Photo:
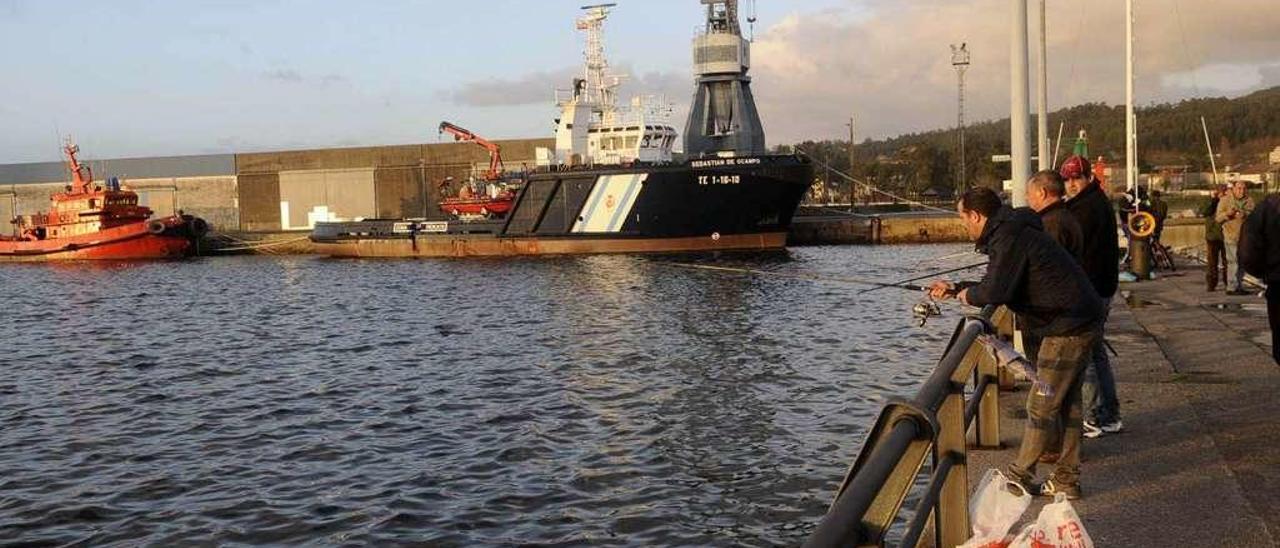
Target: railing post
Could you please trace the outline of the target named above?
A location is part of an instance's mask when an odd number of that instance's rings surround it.
[[[937,461],[949,455],[953,462],[940,491],[934,516],[937,546],[953,546],[964,543],[970,535],[968,508],[969,487],[967,469],[967,435],[968,426],[965,415],[966,402],[964,393],[975,361],[980,364],[989,359],[988,354],[981,344],[975,343],[969,347],[963,359],[952,375],[950,390],[937,412],[939,431],[935,446]]]
[[[1025,346],[1021,331],[1018,327],[1015,315],[1006,308],[1001,307],[993,316],[992,323],[1000,336],[1010,337],[1016,350],[1025,355]],[[1011,371],[1000,369],[997,373],[998,386],[1000,390],[1010,391],[1016,388],[1016,378]]]
[[[995,449],[1001,446],[999,395],[1000,391],[999,380],[1000,370],[996,361],[990,355],[985,355],[978,361],[977,372],[978,379],[986,378],[990,379],[980,393],[975,393],[972,397],[981,398],[978,404],[978,412],[975,421],[975,442],[978,447]]]

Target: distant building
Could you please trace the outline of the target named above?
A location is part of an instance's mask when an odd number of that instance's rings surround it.
[[[1280,146],[1277,146],[1274,150],[1270,152],[1269,157],[1269,163],[1274,166],[1280,166]]]
[[[308,231],[316,221],[336,219],[420,217],[430,219],[445,219],[437,204],[447,190],[441,183],[450,180],[465,181],[488,165],[488,154],[483,148],[467,143],[426,143],[420,144],[198,156],[121,159],[88,161],[97,182],[114,175],[139,195],[140,202],[162,217],[181,211],[204,218],[218,232]],[[64,164],[57,162],[0,165],[0,222],[48,208],[50,195],[63,189],[69,177]],[[534,164],[536,148],[554,146],[553,139],[499,140],[507,167],[514,171]],[[0,224],[0,234],[10,230]]]

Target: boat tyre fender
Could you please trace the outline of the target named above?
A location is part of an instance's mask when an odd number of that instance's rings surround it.
[[[192,235],[198,238],[202,237],[209,232],[209,228],[208,223],[204,220],[200,218],[195,218],[188,222]]]
[[[161,221],[157,220],[153,220],[147,223],[147,231],[152,234],[158,235],[163,233],[166,229],[165,223]]]
[[[1133,236],[1139,238],[1145,238],[1150,236],[1154,233],[1156,226],[1156,221],[1153,215],[1147,212],[1137,212],[1129,216],[1128,221],[1128,228]]]

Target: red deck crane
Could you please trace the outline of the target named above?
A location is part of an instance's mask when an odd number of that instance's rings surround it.
[[[503,168],[500,151],[500,146],[479,136],[468,130],[443,120],[439,126],[439,134],[448,133],[454,136],[455,141],[472,142],[484,148],[489,152],[490,160],[490,165],[484,176],[485,181],[498,181]]]

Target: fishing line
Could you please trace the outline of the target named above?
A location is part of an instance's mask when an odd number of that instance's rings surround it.
[[[819,159],[807,152],[797,146],[795,149],[796,152],[808,158],[819,167],[823,168],[853,183],[860,185],[869,190],[912,205],[916,205],[924,209],[937,211],[947,213],[954,213],[954,211],[937,207],[904,197],[882,190],[875,186],[855,178],[850,175],[833,168],[828,164]]]
[[[952,259],[961,257],[972,254],[977,254],[977,252],[972,250],[968,250],[960,252],[951,254],[937,257],[926,260],[932,263],[941,262]]]
[[[747,268],[695,264],[691,263],[681,263],[667,262],[662,264],[683,268],[759,275],[816,281],[822,281],[873,286],[877,288],[894,288],[916,292],[921,292],[927,289],[923,286],[906,283],[888,283],[857,278],[812,274],[779,272]]]
[[[904,284],[921,280],[972,269],[988,265],[988,261],[983,262],[977,263],[956,268],[922,275],[893,283],[897,284]],[[878,290],[881,287],[877,287],[864,290],[859,294]]]

